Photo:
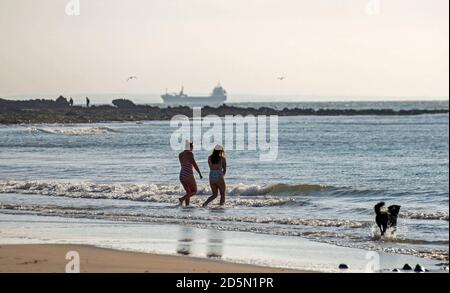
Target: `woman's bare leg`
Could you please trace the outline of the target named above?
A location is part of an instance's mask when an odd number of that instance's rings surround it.
[[[182,185],[186,192],[186,193],[183,197],[179,198],[179,199],[181,206],[184,201],[186,204],[186,206],[188,206],[190,202],[190,197],[196,194],[197,190],[197,186],[195,180],[196,179],[192,176],[193,177],[186,177],[181,180]]]
[[[219,182],[218,187],[218,188],[220,192],[220,204],[222,207],[225,203],[225,199],[226,185],[224,179],[222,178],[223,179]]]
[[[186,206],[189,206],[190,204],[190,198],[196,194],[197,192],[197,185],[194,177],[193,176],[189,178],[187,182],[189,186],[190,192],[191,193],[187,194],[185,200]]]
[[[186,194],[183,197],[179,198],[180,205],[184,204],[183,203],[189,195],[191,192],[189,185],[190,184],[187,184],[186,180],[181,180],[182,185],[185,190]]]
[[[218,189],[219,191],[218,185],[214,183],[210,183],[211,190],[212,192],[212,196],[207,199],[207,201],[201,206],[205,207],[218,196]]]

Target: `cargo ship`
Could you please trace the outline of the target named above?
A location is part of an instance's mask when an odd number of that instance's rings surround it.
[[[192,107],[215,106],[219,106],[223,104],[227,99],[227,93],[225,89],[219,84],[215,86],[212,92],[209,96],[189,96],[184,93],[184,87],[182,87],[179,93],[167,93],[161,96],[163,101],[165,105],[172,106],[188,106]]]

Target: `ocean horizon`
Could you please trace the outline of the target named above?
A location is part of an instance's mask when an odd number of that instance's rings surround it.
[[[288,104],[317,103],[372,103],[384,103],[382,102],[395,103],[420,102],[441,103],[449,102],[449,96],[356,96],[334,95],[325,95],[285,94],[266,94],[230,93],[226,104],[256,103],[257,104],[274,103]],[[4,95],[0,97],[7,100],[53,99],[63,96],[67,98],[73,98],[76,105],[84,105],[86,96],[91,99],[93,105],[98,105],[111,104],[111,100],[121,98],[130,100],[137,104],[152,105],[164,104],[160,96],[164,93],[158,94],[153,93],[147,94],[139,93],[135,94],[129,93],[94,93],[38,94],[34,93],[30,94]],[[195,96],[206,96],[210,93],[204,92],[194,92],[188,94]]]

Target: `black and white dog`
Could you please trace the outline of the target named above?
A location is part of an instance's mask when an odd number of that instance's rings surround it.
[[[380,202],[374,207],[376,215],[376,223],[378,226],[380,230],[382,236],[384,235],[387,229],[392,227],[396,227],[397,223],[397,219],[400,209],[401,206],[397,205],[392,205],[387,208],[387,211],[382,210],[382,208],[385,204],[384,202]]]

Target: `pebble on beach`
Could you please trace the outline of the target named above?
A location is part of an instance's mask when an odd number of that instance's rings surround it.
[[[339,269],[349,269],[349,266],[345,264],[340,264],[339,267]]]

